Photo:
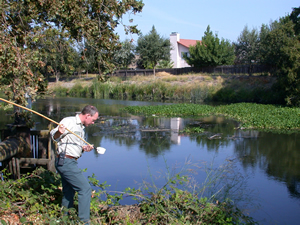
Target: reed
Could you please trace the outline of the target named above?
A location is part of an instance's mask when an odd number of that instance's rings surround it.
[[[271,89],[272,81],[269,77],[256,77],[218,76],[211,76],[195,74],[191,75],[184,75],[176,76],[165,73],[160,73],[154,78],[151,76],[136,76],[127,78],[124,82],[120,77],[110,77],[108,81],[104,83],[95,79],[88,84],[80,81],[69,88],[57,85],[52,88],[52,92],[57,96],[86,97],[91,98],[106,99],[113,98],[111,99],[146,100],[156,100],[154,101],[169,100],[191,102],[197,103],[210,101],[231,103],[242,102],[250,102],[269,103],[273,104],[282,102],[278,94]]]
[[[68,96],[69,88],[64,87],[60,86],[56,86],[58,87],[54,87],[50,93],[53,95],[63,97]]]
[[[89,97],[93,96],[93,93],[91,92],[89,87],[87,86],[83,86],[79,83],[76,84],[69,90],[68,95],[74,97]]]
[[[132,83],[115,83],[109,82],[103,83],[98,81],[94,81],[91,86],[83,86],[79,83],[74,85],[73,87],[69,89],[61,86],[55,87],[52,92],[57,96],[83,97],[103,99],[111,98],[114,99],[126,99],[133,100],[131,99],[143,100],[147,99],[158,100],[179,100],[194,101],[198,102],[205,101],[206,98],[210,96],[214,89],[203,85],[191,84],[182,85],[180,84],[175,84],[166,83],[162,81],[157,81],[150,83],[143,83],[139,85]]]

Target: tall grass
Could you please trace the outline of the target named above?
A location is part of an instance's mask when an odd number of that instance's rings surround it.
[[[246,102],[269,103],[271,104],[282,103],[278,93],[271,89],[270,81],[266,78],[258,79],[246,78],[235,78],[237,77],[226,78],[219,76],[216,77],[195,75],[181,76],[164,75],[157,78],[141,76],[134,76],[124,81],[120,78],[116,77],[111,77],[108,81],[104,83],[95,79],[88,85],[80,82],[76,83],[72,88],[67,88],[63,86],[57,86],[52,91],[58,96],[83,97],[91,97],[101,99],[109,99],[148,100],[162,101],[167,100],[183,101],[196,103],[205,102],[223,102],[227,103]]]
[[[186,85],[182,84],[172,84],[168,83],[158,80],[153,82],[145,83],[138,84],[130,82],[119,82],[115,83],[109,81],[104,83],[96,80],[94,80],[90,86],[83,86],[79,83],[75,84],[72,88],[68,88],[61,86],[57,86],[51,91],[57,96],[84,97],[102,99],[109,99],[107,98],[116,99],[141,100],[182,100],[187,101],[200,102],[204,101],[209,98],[212,98],[212,93],[217,91],[212,87],[208,87],[203,85],[189,84]]]
[[[69,95],[69,88],[67,88],[62,86],[58,86],[56,87],[55,87],[52,94],[55,93],[55,95],[60,97],[64,97]]]
[[[76,84],[69,90],[68,95],[74,97],[84,97],[91,98],[93,96],[93,92],[91,92],[91,90],[89,86],[83,86],[79,83]]]

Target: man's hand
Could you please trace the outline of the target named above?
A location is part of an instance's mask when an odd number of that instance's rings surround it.
[[[90,152],[93,148],[94,150],[94,145],[86,145],[82,146],[83,151],[88,152]]]
[[[53,138],[56,139],[60,137],[65,131],[66,129],[64,125],[62,124],[60,124],[56,133],[54,134]]]
[[[64,133],[66,129],[64,125],[62,124],[60,124],[58,128],[58,130],[62,135]]]

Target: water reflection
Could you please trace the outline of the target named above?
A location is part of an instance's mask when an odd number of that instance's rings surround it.
[[[180,139],[179,130],[184,128],[184,123],[187,123],[189,120],[186,121],[180,118],[167,118],[147,117],[130,116],[129,118],[111,117],[102,117],[100,121],[94,126],[93,131],[99,130],[96,133],[91,130],[88,132],[93,132],[92,135],[94,137],[100,136],[98,137],[104,136],[119,145],[125,145],[128,147],[138,144],[140,150],[145,152],[146,155],[153,157],[157,157],[164,152],[169,150],[172,144],[180,144]]]
[[[242,140],[235,142],[235,153],[241,160],[243,167],[246,168],[250,167],[254,168],[257,166],[264,171],[271,178],[285,183],[292,197],[299,198],[300,196],[300,153],[298,150],[300,143],[299,134],[278,134],[262,132],[257,133],[256,137],[251,138],[245,138]]]

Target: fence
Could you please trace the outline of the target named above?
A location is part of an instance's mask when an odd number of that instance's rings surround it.
[[[208,73],[214,75],[220,74],[237,75],[261,75],[272,72],[273,68],[268,66],[262,65],[231,65],[229,66],[206,67],[200,68],[190,67],[180,68],[158,69],[155,70],[156,73],[161,72],[165,72],[169,73],[173,75],[178,75],[192,73]],[[123,77],[140,75],[143,76],[153,75],[153,69],[138,69],[136,70],[120,70],[116,71],[111,75],[114,76],[119,76]]]
[[[156,73],[161,72],[165,72],[169,73],[173,75],[179,75],[193,73],[206,73],[212,75],[257,75],[272,74],[276,68],[264,65],[258,65],[232,65],[228,66],[206,67],[200,68],[190,67],[178,68],[156,69],[155,71]],[[125,78],[127,77],[139,75],[142,76],[148,76],[153,75],[153,69],[132,69],[128,70],[118,70],[108,76],[116,76]],[[60,78],[61,81],[67,80],[68,81],[79,78],[79,76],[75,74],[71,76],[62,75]],[[48,78],[48,82],[54,82],[56,78],[52,77]],[[93,77],[87,77],[83,76],[81,77],[87,80],[93,79]]]

